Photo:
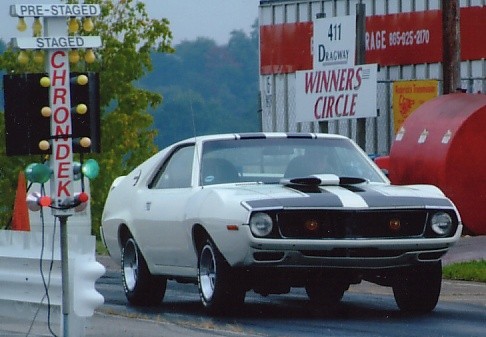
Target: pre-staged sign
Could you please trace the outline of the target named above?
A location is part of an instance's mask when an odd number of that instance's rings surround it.
[[[11,16],[26,17],[45,17],[88,16],[99,16],[101,13],[100,6],[96,4],[19,4],[17,5],[11,5],[10,10]]]
[[[377,64],[362,65],[338,68],[332,67],[322,70],[318,70],[300,71],[296,72],[296,122],[313,121],[324,121],[354,118],[375,117],[376,113]]]

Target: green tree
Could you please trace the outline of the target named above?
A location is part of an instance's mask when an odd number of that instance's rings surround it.
[[[92,64],[81,62],[71,66],[71,71],[96,71],[100,73],[100,90],[102,121],[101,126],[101,153],[90,155],[100,163],[100,176],[91,183],[91,202],[93,222],[93,233],[98,234],[103,205],[111,183],[115,177],[128,173],[135,166],[157,151],[153,141],[156,133],[152,126],[154,117],[146,111],[160,104],[162,100],[162,95],[139,88],[134,83],[152,70],[151,53],[170,53],[174,51],[171,46],[172,36],[167,19],[149,19],[144,3],[136,0],[92,0],[83,2],[101,4],[102,16],[93,19],[96,28],[89,34],[101,36],[103,46],[96,51],[97,61]],[[4,154],[0,159],[0,186],[4,191],[15,190],[18,171],[23,169],[31,158],[7,158]],[[0,68],[10,72],[22,72],[43,71],[33,64],[22,67],[16,63],[16,51],[9,49],[0,58]],[[5,193],[0,196],[0,204],[4,206],[0,211],[0,221],[9,219],[14,196]],[[3,145],[1,151],[5,154],[4,133],[0,140]],[[68,1],[73,4],[79,1]],[[3,124],[0,129],[4,132]],[[1,118],[1,125],[5,121]]]

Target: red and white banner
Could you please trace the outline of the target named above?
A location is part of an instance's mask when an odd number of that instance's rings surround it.
[[[440,10],[371,16],[366,19],[366,63],[377,63],[383,66],[419,64],[424,63],[439,63],[442,59],[442,14]],[[301,22],[272,25],[265,25],[260,27],[260,74],[292,73],[301,70],[313,69],[312,46],[313,22]],[[486,26],[486,6],[482,7],[462,7],[460,12],[461,60],[478,60],[486,58]]]

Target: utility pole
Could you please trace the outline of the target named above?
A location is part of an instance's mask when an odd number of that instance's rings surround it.
[[[366,63],[365,57],[366,49],[365,41],[366,25],[366,5],[361,2],[356,4],[356,65],[361,65]],[[366,118],[358,118],[356,121],[356,141],[359,146],[366,152]]]
[[[460,33],[460,4],[459,0],[442,0],[442,20],[443,42],[443,58],[442,62],[443,84],[443,94],[447,94],[455,92],[459,88],[461,88],[460,64],[461,60],[460,56],[461,52]]]

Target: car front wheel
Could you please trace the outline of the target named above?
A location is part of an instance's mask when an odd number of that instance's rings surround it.
[[[241,286],[235,276],[230,267],[212,241],[208,239],[203,245],[199,253],[198,270],[198,288],[201,301],[203,305],[210,313],[220,314],[224,311],[234,309],[243,303],[246,292]]]
[[[131,236],[126,242],[122,250],[122,258],[121,262],[122,268],[122,278],[124,291],[128,301],[132,304],[142,306],[150,306],[160,304],[165,294],[166,286],[167,281],[165,277],[153,276],[148,269],[147,264],[138,247],[134,239]]]
[[[442,273],[442,268],[441,261],[429,264],[425,264],[409,267],[401,271],[401,277],[393,287],[393,291],[396,302],[398,306],[403,312],[426,313],[431,311],[436,307],[439,297],[441,289]]]

